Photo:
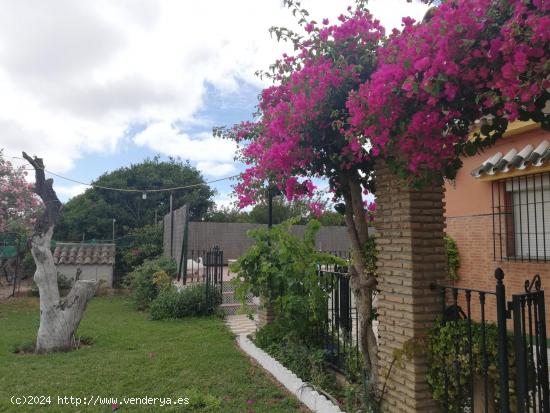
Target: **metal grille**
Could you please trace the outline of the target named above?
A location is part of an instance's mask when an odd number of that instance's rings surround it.
[[[506,302],[506,289],[504,283],[504,272],[498,267],[495,272],[496,286],[494,291],[485,291],[442,285],[433,285],[440,289],[442,297],[442,320],[445,326],[451,323],[452,340],[449,345],[455,348],[445,354],[444,365],[434,365],[444,384],[443,393],[437,396],[444,412],[470,412],[531,413],[550,413],[550,403],[544,293],[540,276],[536,275],[532,281],[525,280],[525,293],[512,295],[512,302]],[[493,361],[489,361],[489,339],[497,342],[498,353],[492,355]],[[486,311],[491,307],[496,307],[496,318]],[[508,330],[508,319],[512,320],[513,331]],[[473,338],[476,331],[478,339]]]
[[[324,346],[326,359],[333,368],[345,373],[350,370],[357,370],[360,364],[360,356],[358,342],[359,334],[358,313],[350,283],[350,277],[346,268],[337,268],[326,268],[319,270],[319,277],[323,287],[329,294],[325,310],[325,318],[321,335],[321,339]]]
[[[492,189],[494,260],[550,261],[550,172],[508,178],[493,182]]]

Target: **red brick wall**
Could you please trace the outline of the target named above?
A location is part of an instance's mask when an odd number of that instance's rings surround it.
[[[475,179],[470,175],[470,171],[478,166],[491,155],[499,151],[505,153],[513,147],[519,150],[529,143],[536,146],[544,139],[550,139],[550,132],[539,129],[530,129],[501,140],[493,147],[477,155],[463,159],[463,166],[458,172],[455,181],[446,184],[445,201],[446,231],[457,243],[461,266],[459,272],[460,279],[456,284],[461,287],[491,291],[495,291],[496,281],[493,274],[497,267],[501,267],[506,275],[504,280],[507,291],[507,299],[511,300],[512,293],[524,292],[524,282],[539,273],[542,279],[542,287],[547,291],[547,329],[550,333],[550,263],[511,261],[500,261],[500,248],[497,252],[498,261],[494,259],[492,204],[492,183]],[[487,319],[495,320],[495,299],[487,296]],[[479,306],[479,299],[475,294],[472,298],[472,309],[475,315]],[[465,309],[464,302],[460,305]]]
[[[504,281],[507,293],[507,299],[511,300],[512,293],[519,293],[524,291],[524,283],[526,279],[531,280],[536,273],[540,274],[542,279],[542,285],[546,292],[546,310],[547,332],[550,332],[550,262],[544,263],[540,262],[502,261],[494,259],[492,224],[492,214],[481,214],[479,215],[447,217],[446,222],[446,232],[456,241],[460,258],[459,280],[456,285],[462,287],[490,291],[495,291],[496,281],[494,277],[494,272],[497,267],[502,268],[505,274]],[[496,322],[496,309],[494,297],[488,297],[486,306],[487,318]],[[473,314],[478,317],[479,300],[475,295],[472,300],[472,306]],[[462,301],[461,306],[466,310]],[[500,257],[499,250],[496,257]]]

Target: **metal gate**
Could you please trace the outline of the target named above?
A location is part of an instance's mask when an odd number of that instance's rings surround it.
[[[204,278],[206,299],[211,311],[222,303],[223,285],[223,252],[217,245],[210,250],[206,252],[204,268]]]
[[[530,281],[525,281],[525,293],[512,295],[512,302],[506,302],[504,272],[498,267],[494,274],[497,281],[495,291],[483,291],[443,285],[433,286],[440,289],[443,301],[443,314],[441,322],[446,331],[456,332],[456,336],[452,338],[451,354],[446,355],[451,364],[440,369],[444,388],[439,400],[445,412],[489,412],[498,411],[502,413],[550,413],[547,346],[544,294],[539,274]],[[496,320],[487,319],[487,309],[496,306]],[[513,331],[508,331],[507,320],[512,320]],[[496,352],[490,352],[497,340]]]
[[[549,395],[547,345],[545,314],[544,291],[541,290],[541,281],[540,276],[536,275],[532,282],[526,281],[525,286],[525,293],[514,295],[511,304],[511,310],[513,314],[514,334],[514,347],[516,354],[516,386],[517,412],[550,412]]]
[[[325,350],[325,357],[328,364],[338,371],[346,373],[348,369],[357,370],[360,365],[360,352],[358,344],[359,330],[358,313],[350,283],[350,276],[346,267],[327,268],[319,270],[319,277],[322,287],[329,293],[324,312],[324,319],[320,333],[320,340]]]

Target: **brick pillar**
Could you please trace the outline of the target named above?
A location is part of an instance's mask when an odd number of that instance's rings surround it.
[[[418,190],[406,189],[401,181],[389,171],[383,162],[378,162],[376,166],[377,209],[375,223],[379,235],[377,239],[378,257],[378,287],[381,291],[378,297],[379,343],[378,357],[380,381],[382,387],[395,350],[403,348],[403,344],[412,339],[414,343],[425,337],[435,318],[441,311],[440,295],[429,287],[432,282],[444,279],[446,266],[443,238],[445,225],[444,220],[443,187]],[[403,357],[403,365],[395,363],[388,380],[384,397],[384,412],[438,412],[437,404],[433,401],[425,376],[427,365],[425,354],[416,354],[412,360]]]
[[[260,327],[270,324],[274,321],[275,315],[274,310],[272,306],[266,305],[265,299],[262,297],[260,297],[259,302],[258,313],[257,326]]]

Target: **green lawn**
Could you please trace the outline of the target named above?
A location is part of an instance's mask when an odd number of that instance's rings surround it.
[[[80,397],[82,401],[98,397],[117,397],[119,401],[119,412],[297,412],[303,409],[299,402],[272,381],[260,367],[252,365],[236,346],[232,335],[218,318],[201,318],[178,321],[149,321],[146,314],[134,311],[126,299],[101,297],[93,299],[87,310],[78,333],[94,340],[94,345],[71,352],[46,355],[21,355],[12,353],[15,346],[32,342],[38,326],[38,299],[25,298],[0,302],[0,412],[7,412],[111,412],[111,404],[100,406],[58,406],[58,396]],[[140,397],[144,396],[175,399],[189,397],[189,404],[177,406],[140,406],[120,405],[123,397]],[[15,406],[10,403],[11,396],[50,396],[51,406]]]

